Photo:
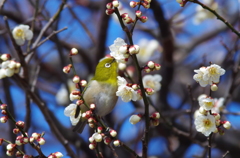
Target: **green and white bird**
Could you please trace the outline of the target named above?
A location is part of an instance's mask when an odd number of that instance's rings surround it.
[[[117,78],[118,72],[118,65],[115,59],[114,58],[107,57],[105,58],[101,59],[96,68],[95,74],[94,76],[85,88],[82,95],[83,95],[84,100],[88,105],[92,104],[92,103],[96,105],[95,112],[97,116],[102,117],[106,115],[112,111],[116,104],[118,97],[116,96],[116,92],[118,88]],[[79,121],[74,128],[73,131],[78,131],[76,132],[82,133],[87,121],[88,120],[84,119],[80,116],[80,120]],[[80,115],[84,112],[88,110],[88,109],[85,105],[81,105],[80,108],[80,112],[76,110],[76,115]],[[79,116],[75,116],[76,118]]]

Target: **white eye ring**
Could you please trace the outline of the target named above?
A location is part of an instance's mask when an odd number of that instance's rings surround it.
[[[108,68],[112,66],[111,65],[110,63],[106,63],[105,66],[106,67]]]

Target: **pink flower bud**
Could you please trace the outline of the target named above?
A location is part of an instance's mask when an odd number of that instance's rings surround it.
[[[223,121],[223,127],[226,129],[230,129],[231,127],[231,123],[228,121]]]
[[[37,139],[37,141],[40,145],[44,145],[45,143],[45,139],[43,137],[39,137],[41,138]]]
[[[16,126],[22,128],[24,128],[25,123],[22,121],[18,121],[17,123],[16,121]]]
[[[142,16],[142,12],[140,10],[136,10],[138,11],[135,11],[135,13],[137,17],[141,17]]]
[[[18,134],[20,130],[18,129],[20,128],[14,128],[13,131],[14,134]]]
[[[0,119],[1,124],[2,123],[6,123],[8,119],[8,116],[2,116]]]
[[[83,100],[77,100],[76,103],[76,105],[80,106],[81,105],[84,103]]]
[[[151,69],[147,66],[145,66],[143,70],[147,73],[151,72]]]
[[[94,123],[95,124],[96,123],[96,119],[92,117],[91,116],[88,120],[88,123]]]
[[[131,1],[129,5],[130,5],[131,8],[135,8],[139,3],[134,1]]]
[[[18,136],[15,141],[15,145],[16,144],[19,146],[23,144],[23,137],[22,136]]]
[[[112,137],[116,137],[117,136],[117,132],[114,130],[112,129],[110,130],[110,134]]]
[[[16,145],[17,144],[8,144],[6,147],[7,150],[9,151],[13,151],[15,149]]]
[[[41,134],[34,132],[33,134],[32,132],[32,137],[36,140],[40,138],[41,136]]]
[[[108,3],[107,2],[106,8],[108,9],[112,9],[113,7],[113,6],[112,2]]]
[[[155,91],[151,88],[145,88],[145,92],[149,95],[152,95],[154,92]]]
[[[141,119],[142,115],[140,114],[135,115],[137,114],[133,115],[132,115],[129,120],[129,121],[131,124],[135,124],[139,122]]]
[[[114,140],[113,143],[115,147],[119,147],[120,145],[120,140]]]
[[[92,116],[92,112],[93,111],[89,110],[85,112],[86,116],[86,118],[90,118]]]
[[[85,80],[81,80],[80,84],[81,84],[82,87],[85,87],[87,85],[87,81]]]
[[[148,20],[147,16],[141,16],[139,19],[140,21],[144,23]]]
[[[70,64],[68,65],[63,68],[63,72],[67,74],[70,72],[72,65]]]
[[[13,156],[14,155],[14,151],[11,151],[7,150],[6,153],[7,156]]]
[[[97,129],[98,134],[99,133],[102,133],[103,127],[99,126]]]
[[[155,63],[155,70],[160,70],[161,66],[160,64]]]
[[[24,155],[20,152],[18,150],[15,154],[16,157],[22,157]]]
[[[149,3],[145,1],[140,4],[146,9],[149,9],[150,7],[150,3]]]
[[[76,48],[72,48],[70,52],[70,56],[78,54],[78,50]]]
[[[0,58],[2,59],[0,60],[7,61],[5,60],[10,60],[11,59],[11,55],[9,54],[2,54]]]
[[[80,81],[80,77],[76,75],[75,75],[72,80],[74,83],[79,83]]]
[[[6,110],[2,110],[1,112],[3,115],[7,115],[7,111]]]
[[[155,112],[150,116],[154,119],[159,119],[160,117],[160,113],[159,112]]]
[[[119,1],[117,0],[113,0],[112,3],[114,7],[119,7]]]
[[[109,15],[113,14],[115,11],[114,9],[106,9],[106,14]]]
[[[133,21],[131,17],[125,17],[127,18],[123,18],[123,21],[127,24],[133,23]]]
[[[123,14],[120,16],[124,19],[129,17],[128,13],[123,13]]]
[[[110,137],[105,136],[104,139],[104,143],[107,145],[109,145],[111,142],[112,141]]]
[[[148,67],[152,69],[155,67],[155,63],[153,61],[149,61],[147,64]]]
[[[1,104],[0,109],[2,110],[6,110],[7,106],[7,104]]]

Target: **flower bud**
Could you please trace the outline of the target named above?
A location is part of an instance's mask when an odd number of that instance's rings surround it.
[[[102,133],[103,128],[100,126],[97,128],[97,132],[99,133]]]
[[[217,128],[220,135],[224,135],[225,133],[223,129],[219,128]]]
[[[139,19],[140,21],[144,23],[148,20],[147,16],[141,16]]]
[[[101,142],[102,140],[102,135],[98,133],[94,133],[92,136],[96,142]]]
[[[13,131],[14,134],[18,134],[20,130],[18,129],[20,128],[14,128]]]
[[[147,73],[151,72],[151,69],[147,66],[145,66],[143,70]]]
[[[1,104],[0,109],[2,110],[6,110],[7,106],[7,104]]]
[[[16,126],[22,128],[24,128],[25,123],[22,121],[18,121],[17,123],[16,121]]]
[[[83,88],[84,87],[87,85],[87,81],[85,80],[81,80],[80,84]]]
[[[34,142],[35,138],[31,136],[29,139],[30,144],[31,143]]]
[[[17,61],[15,67],[18,68],[22,67],[20,66],[22,65],[18,62]]]
[[[76,90],[74,90],[71,92],[69,97],[71,101],[78,100],[80,99],[80,96],[81,92]]]
[[[9,151],[13,151],[15,149],[16,145],[17,144],[8,144],[6,147],[7,150]]]
[[[56,153],[52,153],[58,158],[64,157],[62,156],[64,155],[60,152],[54,152]]]
[[[76,105],[80,106],[81,105],[84,103],[83,100],[77,100],[76,103]]]
[[[41,134],[34,132],[33,134],[32,132],[32,137],[36,140],[40,138],[41,136]]]
[[[45,139],[43,137],[39,137],[41,138],[37,139],[37,141],[40,145],[44,145],[45,143]]]
[[[134,46],[130,46],[129,51],[129,52],[131,55],[136,54],[138,54],[140,49],[138,45],[132,45]]]
[[[150,122],[151,125],[154,126],[158,126],[160,122],[159,123],[159,119],[151,119]]]
[[[118,0],[114,0],[112,1],[113,7],[119,7],[119,1]]]
[[[128,52],[128,46],[127,45],[123,45],[119,47],[119,53],[124,54]]]
[[[109,15],[113,14],[115,10],[113,9],[106,9],[106,14]]]
[[[18,136],[15,141],[15,145],[16,144],[19,146],[23,144],[23,137],[22,136]]]
[[[133,84],[132,87],[134,90],[140,89],[139,88],[138,84]]]
[[[108,3],[107,2],[106,8],[108,9],[112,9],[113,7],[113,6],[112,2]]]
[[[223,127],[226,129],[230,129],[231,127],[231,123],[228,121],[224,121],[223,123]]]
[[[155,63],[155,70],[160,70],[161,66],[160,64]]]
[[[88,124],[90,128],[95,128],[95,124],[94,123],[90,123]]]
[[[71,57],[73,55],[74,55],[78,54],[78,50],[76,48],[72,48],[70,52]]]
[[[138,18],[142,16],[142,12],[140,10],[136,10],[138,11],[135,11],[135,13]]]
[[[1,124],[2,123],[6,123],[8,119],[8,117],[6,116],[2,116],[0,119]]]
[[[131,1],[129,4],[131,8],[135,8],[139,3],[134,1]]]
[[[104,143],[107,145],[109,145],[111,142],[112,141],[110,137],[105,136],[104,139]]]
[[[29,138],[27,137],[23,137],[23,144],[27,144],[29,142]]]
[[[94,138],[93,137],[89,137],[89,142],[91,143],[95,143],[96,142]]]
[[[14,155],[14,151],[11,151],[7,150],[6,153],[7,156],[13,156]]]
[[[94,123],[95,124],[96,123],[96,119],[92,117],[88,118],[88,123]]]
[[[155,112],[150,116],[154,119],[159,119],[160,117],[160,113],[159,112]]]
[[[181,5],[179,6],[184,7],[187,2],[189,1],[187,0],[175,0]]]
[[[7,61],[5,60],[10,60],[11,59],[11,55],[9,54],[2,54],[0,58],[2,59],[0,60]]]
[[[145,88],[145,92],[149,95],[150,95],[154,94],[154,90],[151,88]]]
[[[155,67],[155,63],[153,61],[149,61],[147,64],[148,67],[152,69]]]
[[[117,136],[117,132],[114,130],[112,129],[110,130],[110,134],[112,137],[116,137]]]
[[[152,1],[150,0],[143,0],[146,2],[150,3]]]
[[[94,104],[90,104],[89,106],[91,110],[94,110],[96,107],[96,105]]]
[[[132,115],[129,120],[129,121],[131,124],[135,124],[139,122],[141,119],[142,115],[140,114],[135,115],[137,114],[133,115]]]
[[[24,155],[20,152],[18,150],[15,154],[16,157],[22,157]]]
[[[89,144],[89,149],[94,150],[96,148],[96,144],[92,143]]]
[[[86,118],[90,118],[92,116],[92,112],[93,111],[89,110],[85,112],[86,116]]]
[[[126,65],[125,63],[119,63],[118,65],[118,69],[123,71],[124,70],[125,70],[127,66]]]
[[[70,72],[72,65],[70,64],[68,65],[63,68],[63,72],[67,74]]]
[[[74,83],[79,83],[80,81],[80,77],[76,75],[75,75],[72,80]]]
[[[211,87],[212,92],[213,91],[217,91],[218,90],[218,86],[216,84],[212,84]]]
[[[33,156],[31,155],[23,155],[23,157],[21,158],[33,158]]]
[[[2,110],[1,112],[3,115],[7,115],[7,111],[6,110]]]
[[[212,113],[212,114],[215,118],[215,120],[220,120],[220,114],[218,113]]]
[[[149,9],[150,7],[150,3],[149,3],[145,1],[140,4],[146,9]]]
[[[119,147],[120,145],[120,140],[114,140],[113,144],[114,144],[115,147]]]

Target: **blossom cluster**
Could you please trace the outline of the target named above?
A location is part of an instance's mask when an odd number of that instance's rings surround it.
[[[44,145],[45,143],[45,139],[44,139],[42,134],[34,132],[31,136],[28,136],[28,134],[23,132],[23,131],[25,124],[23,121],[17,121],[15,124],[16,127],[13,129],[13,133],[17,135],[21,132],[22,134],[16,137],[15,142],[16,143],[10,143],[6,146],[6,155],[11,156],[12,156],[15,154],[16,157],[21,157],[25,158],[32,157],[31,155],[27,155],[22,151],[17,148],[19,146],[24,145],[29,143],[33,144],[35,142],[39,145]],[[7,122],[9,118],[9,114],[7,111],[7,104],[1,104],[0,108],[1,110],[1,112],[4,116],[1,117],[0,120],[1,123],[5,123]],[[63,154],[59,152],[55,152],[48,156],[48,158],[59,158],[63,157]],[[2,145],[4,139],[2,138],[0,138],[0,145]]]
[[[11,58],[10,54],[5,54],[1,55],[1,60],[3,61],[0,65],[0,79],[7,77],[11,77],[12,76],[16,73],[20,73],[19,72],[21,65],[20,63],[13,60],[10,60]]]
[[[216,64],[211,64],[210,66],[206,67],[202,67],[198,70],[194,70],[197,74],[194,75],[193,78],[195,80],[201,85],[199,86],[206,87],[208,84],[214,87],[216,87],[216,84],[218,84],[220,80],[220,76],[224,75],[225,74],[225,70],[218,65]],[[217,89],[212,88],[213,91]]]
[[[223,108],[223,106],[224,98],[214,99],[209,96],[205,95],[207,94],[203,94],[198,97],[198,100],[200,107],[195,113],[195,122],[196,129],[197,131],[202,133],[206,136],[209,136],[212,132],[217,133],[224,134],[224,132],[222,128],[220,127],[225,127],[223,128],[228,129],[232,126],[231,125],[229,121],[221,121],[220,118],[221,118],[219,113]]]
[[[154,112],[150,117],[150,124],[153,126],[158,126],[159,124],[160,113],[158,112]],[[142,114],[136,114],[132,115],[129,119],[129,122],[134,125],[135,124],[141,121],[141,120],[143,116]]]
[[[120,6],[120,2],[117,0],[113,0],[112,2],[108,3],[107,2],[106,9],[107,7],[106,12],[107,15],[111,15],[111,14],[115,13],[116,9]],[[139,5],[141,5],[145,8],[147,9],[150,8],[150,4],[151,0],[144,0],[140,2],[131,1],[129,5],[130,5],[130,7],[134,8]],[[124,13],[120,15],[124,23],[129,24],[136,22],[134,21],[136,20],[134,20],[130,17],[128,13]],[[136,10],[135,14],[137,19],[144,23],[148,20],[147,16],[142,16],[142,12],[140,10]]]
[[[97,129],[95,133],[94,132],[90,138],[89,136],[89,143],[90,141],[89,148],[92,150],[96,148],[98,142],[99,143],[103,141],[106,145],[108,145],[112,142],[115,147],[120,146],[120,141],[116,139],[117,133],[116,131],[110,128],[108,129],[104,132],[103,131],[103,127],[99,126],[98,128],[97,126]]]

